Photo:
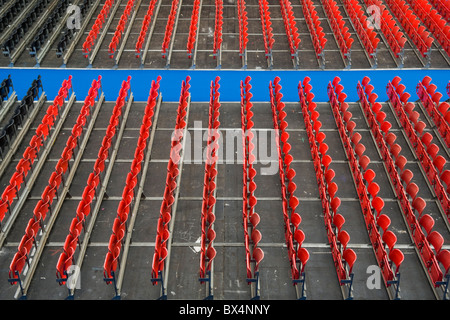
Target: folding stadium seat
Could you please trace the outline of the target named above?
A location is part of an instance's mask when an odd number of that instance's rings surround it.
[[[389,251],[389,258],[396,267],[396,269],[395,273],[397,274],[402,263],[404,259],[404,255],[400,249],[395,248]]]
[[[378,197],[378,196],[374,198],[371,203],[373,208],[374,208],[377,214],[376,218],[377,217],[378,218],[384,206],[384,202],[381,197]]]
[[[432,231],[430,232],[432,233],[428,234],[427,239],[431,245],[432,245],[436,252],[436,254],[439,254],[440,251],[444,242],[444,239],[440,233],[436,231]]]
[[[419,223],[425,230],[427,235],[429,235],[435,223],[434,219],[428,214],[425,214],[420,218]]]
[[[349,268],[349,269],[348,273],[351,274],[355,262],[357,258],[356,254],[352,249],[348,248],[343,252],[342,258],[346,261],[346,262]]]
[[[431,157],[431,159],[435,159],[439,151],[439,147],[435,144],[434,143],[432,144],[431,145],[427,147],[427,152]]]
[[[445,273],[445,275],[447,275],[449,274],[450,266],[450,251],[446,250],[441,250],[437,256],[437,260],[443,265]]]
[[[344,225],[345,221],[345,219],[342,215],[338,213],[339,214],[335,214],[333,218],[333,223],[336,227],[338,231],[337,233],[340,233],[343,225]]]
[[[364,179],[366,180],[368,184],[372,183],[372,182],[376,175],[375,172],[371,169],[369,169],[365,171],[363,175]]]
[[[419,216],[420,218],[426,206],[426,202],[420,197],[416,197],[412,203],[413,208],[418,212]]]
[[[380,190],[380,186],[375,182],[373,182],[369,184],[367,188],[368,193],[373,197],[371,198],[375,198]]]
[[[397,237],[396,236],[392,231],[388,230],[387,231],[383,233],[382,238],[383,241],[386,246],[388,247],[389,251],[391,251],[397,241]]]
[[[9,273],[9,277],[11,285],[15,284],[16,283],[19,278],[19,275],[25,266],[26,262],[26,257],[24,256],[19,252],[17,252],[14,256],[14,257],[10,265]],[[16,280],[16,281],[12,281],[12,280]]]
[[[342,247],[342,251],[345,251],[350,240],[350,237],[347,231],[343,230],[342,230],[338,232],[337,238]]]
[[[341,199],[338,197],[336,197],[331,200],[331,208],[335,216],[337,214],[337,210],[339,207],[341,203]]]
[[[384,214],[380,214],[376,221],[376,223],[383,231],[383,233],[386,232],[387,228],[390,226],[391,222],[390,218],[386,215]]]
[[[418,191],[419,191],[419,187],[413,182],[412,182],[408,184],[406,188],[406,191],[413,201],[414,199],[415,201]]]
[[[370,159],[367,155],[363,155],[358,162],[363,171],[366,171],[367,168],[370,163]]]

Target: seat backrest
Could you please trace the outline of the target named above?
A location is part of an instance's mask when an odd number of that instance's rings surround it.
[[[376,222],[379,227],[383,230],[383,234],[386,231],[389,226],[391,222],[391,220],[387,215],[383,214],[381,214],[378,218]]]
[[[344,251],[343,255],[343,259],[346,261],[349,268],[349,274],[351,274],[355,262],[357,258],[357,256],[355,252],[352,249],[348,248]]]
[[[445,274],[448,274],[450,270],[450,251],[448,250],[441,250],[437,256],[437,260],[444,266]]]
[[[427,237],[427,239],[434,248],[437,254],[438,253],[439,253],[444,243],[444,239],[442,235],[438,232],[436,231],[432,231]]]
[[[420,218],[419,223],[425,230],[427,235],[431,233],[430,232],[432,229],[435,223],[434,219],[428,214],[425,214]]]

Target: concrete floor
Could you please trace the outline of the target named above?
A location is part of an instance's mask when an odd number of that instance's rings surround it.
[[[165,101],[163,93],[148,169],[134,225],[121,290],[121,298],[125,300],[157,299],[161,293],[159,285],[152,285],[150,280],[157,221],[163,194],[170,148],[170,139],[175,123],[177,103]],[[338,281],[328,243],[308,139],[299,103],[288,102],[286,108],[293,157],[303,230],[306,236],[304,245],[311,255],[306,268],[306,299],[311,300],[342,300],[344,296]],[[250,300],[253,292],[246,281],[244,233],[242,222],[242,164],[233,156],[234,161],[218,163],[216,218],[215,224],[217,256],[214,261],[214,299]],[[115,296],[114,287],[103,280],[103,264],[112,227],[139,133],[145,102],[132,101],[109,180],[95,220],[88,221],[94,225],[80,271],[80,287],[75,291],[74,298],[80,300],[110,300]],[[200,301],[208,295],[206,285],[198,282],[199,262],[198,243],[201,232],[200,217],[204,164],[184,159],[177,211],[174,218],[170,262],[167,272],[167,298],[173,300],[191,299]],[[92,170],[116,97],[109,95],[101,106],[69,188],[70,197],[65,198],[51,228],[49,236],[26,294],[27,299],[63,300],[68,296],[67,287],[58,285],[55,274],[57,261],[89,175]],[[333,160],[332,167],[337,173],[338,195],[342,200],[341,209],[351,239],[349,245],[357,254],[358,259],[354,267],[353,295],[355,300],[390,300],[385,286],[374,289],[368,287],[369,267],[377,264],[367,232],[348,163],[329,103],[325,101],[316,101]],[[270,162],[257,164],[257,211],[261,217],[259,228],[263,236],[260,245],[266,255],[260,266],[260,292],[262,300],[293,300],[298,298],[292,281],[284,234],[284,225],[281,207],[281,187],[278,173],[264,175],[260,173],[270,166]],[[405,300],[432,300],[436,298],[413,244],[385,168],[358,102],[348,102],[359,132],[381,188],[380,195],[385,202],[384,212],[392,219],[391,227],[398,238],[397,245],[406,256],[401,268],[401,298]],[[31,190],[0,251],[0,300],[11,300],[20,297],[17,285],[12,286],[7,282],[9,266],[33,210],[64,147],[85,97],[77,96],[77,100],[70,108]],[[439,211],[435,197],[420,169],[419,164],[387,102],[380,101],[394,132],[420,189],[419,195],[427,201],[426,211],[436,219],[435,229],[445,237],[447,249],[450,232]],[[235,2],[226,2],[224,6],[224,39],[221,69],[240,69],[242,65],[238,50],[238,31]],[[204,0],[201,13],[196,69],[215,69],[218,61],[212,58],[211,29],[214,25],[214,0]],[[257,0],[248,0],[249,26],[248,69],[268,69],[261,38],[261,28]],[[170,69],[187,69],[192,67],[192,60],[187,58],[185,47],[193,0],[184,0],[174,41]],[[161,58],[161,45],[170,5],[165,2],[160,8],[143,69],[166,69],[167,60]],[[293,69],[279,6],[270,4],[276,41],[274,47],[274,69]],[[220,128],[224,134],[223,154],[234,155],[238,150],[227,133],[240,128],[240,102],[221,102]],[[292,3],[301,37],[299,69],[319,69],[300,4]],[[141,3],[117,68],[140,69],[140,61],[135,57],[134,47],[147,6]],[[326,69],[339,70],[345,67],[324,12],[316,0],[316,7],[328,40],[325,51]],[[47,100],[41,108],[0,180],[2,190],[7,184],[37,125],[52,101]],[[106,34],[91,68],[114,68],[114,62],[108,56],[107,47],[127,1],[123,0]],[[203,130],[207,125],[208,102],[192,101],[189,107],[188,131],[192,137],[199,132],[198,125],[200,120]],[[254,124],[259,134],[273,128],[271,108],[268,101],[254,102]],[[352,52],[352,69],[369,69],[371,65],[360,43],[355,40]],[[381,42],[378,54],[378,68],[397,68],[396,63],[385,44]],[[81,53],[81,39],[67,62],[66,68],[86,68],[88,63]],[[40,64],[41,69],[61,67],[62,59],[55,56],[55,42]],[[448,56],[435,46],[432,52],[432,68],[448,68]],[[409,42],[405,50],[405,68],[423,68]],[[14,65],[15,69],[35,67],[36,60],[25,50]],[[0,66],[7,67],[10,62],[8,57],[0,57]],[[440,145],[443,156],[450,162],[444,146]],[[92,18],[96,17],[102,5],[101,1]],[[358,40],[354,29],[350,28],[353,37]],[[192,156],[196,150],[194,146],[190,150]],[[264,87],[251,90],[268,90]]]

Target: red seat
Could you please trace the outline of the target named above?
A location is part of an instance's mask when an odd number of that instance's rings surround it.
[[[421,197],[417,197],[412,203],[413,208],[418,212],[419,216],[420,217],[424,210],[426,206],[426,202]]]
[[[300,248],[299,248],[297,252],[297,256],[299,259],[301,263],[302,267],[300,272],[303,272],[306,264],[309,259],[309,253],[307,249],[302,247]]]
[[[427,239],[434,248],[437,254],[439,253],[444,243],[444,239],[440,233],[436,231],[432,231],[427,237]]]
[[[437,256],[437,260],[443,265],[445,272],[446,276],[449,272],[450,268],[450,251],[446,250],[441,250]]]
[[[389,254],[389,258],[393,263],[396,267],[396,269],[395,273],[398,273],[400,267],[404,259],[404,255],[403,254],[399,249],[395,248],[396,249],[390,250]]]
[[[371,182],[373,183],[370,183],[367,189],[369,193],[372,197],[373,198],[375,198],[380,190],[380,186],[375,182]]]
[[[338,234],[338,240],[341,244],[343,246],[343,250],[345,251],[347,247],[348,243],[350,239],[350,237],[347,231],[343,230],[341,230]]]
[[[305,239],[305,235],[303,231],[299,229],[296,229],[294,233],[294,238],[296,242],[297,242],[300,247],[302,246],[303,242]]]
[[[341,201],[339,197],[336,197],[331,200],[331,206],[332,210],[335,215],[337,214],[337,210],[339,207],[341,203]]]
[[[427,147],[430,146],[431,143],[433,139],[433,136],[428,132],[427,132],[423,134],[421,138],[422,143]]]
[[[392,124],[388,121],[384,121],[384,122],[380,124],[380,129],[385,133],[383,134],[387,134],[391,128],[392,126]]]
[[[367,182],[369,184],[372,182],[376,175],[374,171],[371,169],[369,169],[365,171],[363,175],[364,178]]]
[[[361,143],[360,142],[357,146],[356,144],[355,151],[359,158],[362,156],[366,149],[366,147]]]
[[[334,182],[332,182],[328,184],[328,193],[332,199],[335,195],[338,190],[338,187],[336,183]]]
[[[328,169],[330,170],[327,170],[325,174],[325,178],[328,185],[331,181],[332,181],[335,176],[335,171],[332,169]]]
[[[391,148],[391,150],[390,150],[395,159],[397,158],[402,149],[400,145],[398,144],[394,144]]]
[[[262,236],[261,232],[257,229],[253,229],[252,233],[251,234],[251,238],[254,245],[256,247],[262,238]]]
[[[434,143],[430,145],[427,149],[427,153],[430,155],[432,160],[434,160],[436,157],[439,151],[439,147],[435,144]]]
[[[346,262],[349,268],[349,274],[351,274],[355,262],[357,258],[356,254],[352,249],[348,248],[344,251],[343,256],[343,258]]]
[[[386,143],[391,147],[395,142],[395,141],[397,138],[397,136],[393,133],[391,132],[387,134],[385,138]]]
[[[407,169],[402,172],[400,178],[401,176],[401,178],[407,186],[409,184],[413,177],[413,174],[411,170]]]
[[[255,211],[250,218],[250,222],[255,229],[258,224],[259,224],[260,220],[260,216]],[[293,214],[291,220],[292,221],[296,220],[295,219]],[[300,215],[296,214],[294,215],[299,217],[299,216]]]
[[[258,247],[253,250],[253,256],[252,254],[254,261],[255,259],[255,266],[254,270],[256,273],[259,269],[259,265],[261,261],[262,261],[264,257],[264,253],[262,249]]]
[[[421,121],[418,121],[416,125],[415,124],[414,128],[417,132],[419,136],[422,136],[423,132],[426,127],[426,126],[425,122]]]
[[[364,155],[359,159],[359,162],[358,162],[361,167],[362,170],[365,171],[366,171],[366,170],[370,163],[370,158],[368,156]]]
[[[382,238],[383,242],[386,244],[389,249],[390,252],[397,241],[397,237],[396,236],[392,231],[388,230],[387,231],[383,233]]]
[[[361,139],[362,138],[360,133],[356,132],[351,136],[351,140],[354,146],[358,145],[358,144]]]
[[[415,199],[419,190],[419,187],[413,182],[411,183],[409,183],[406,188],[406,191],[413,200]]]
[[[9,274],[9,278],[12,279],[18,279],[18,273],[19,275],[22,271],[26,263],[26,257],[24,256],[19,252],[17,252],[14,256],[12,261],[10,265]],[[12,285],[18,282],[16,282],[10,281],[11,285]]]
[[[403,155],[399,155],[395,161],[395,164],[400,171],[401,172],[403,172],[403,170],[407,162],[406,156],[405,158]]]
[[[376,196],[372,201],[372,205],[375,210],[377,213],[377,219],[380,214],[380,213],[384,206],[384,202],[381,197]]]
[[[376,221],[377,225],[383,230],[383,233],[386,232],[386,231],[389,226],[391,222],[390,218],[386,215],[385,214],[381,214]]]
[[[438,156],[434,158],[433,163],[434,167],[435,166],[439,173],[442,173],[442,171],[446,163],[446,160],[443,156],[439,155]]]
[[[420,218],[419,223],[425,230],[427,235],[430,234],[431,231],[434,226],[435,222],[433,218],[428,214],[425,214]]]

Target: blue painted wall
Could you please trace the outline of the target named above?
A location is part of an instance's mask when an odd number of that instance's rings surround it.
[[[239,83],[249,75],[252,79],[252,85],[253,101],[268,101],[269,97],[268,85],[276,76],[280,77],[284,102],[291,102],[298,101],[297,84],[307,76],[310,77],[316,102],[323,102],[328,101],[326,86],[335,76],[340,76],[348,102],[357,101],[356,84],[365,76],[369,76],[380,101],[387,100],[385,87],[388,81],[397,75],[401,77],[406,89],[411,95],[411,101],[416,100],[415,85],[427,75],[432,78],[432,82],[438,86],[438,90],[444,95],[443,100],[447,100],[446,86],[450,79],[450,70],[422,69],[356,70],[281,70],[158,70],[144,70],[135,69],[131,70],[95,69],[67,69],[21,68],[5,68],[0,70],[0,79],[4,79],[8,74],[12,76],[14,87],[20,99],[24,96],[32,80],[40,74],[49,100],[53,100],[63,80],[72,75],[74,89],[78,99],[83,101],[92,82],[100,75],[102,76],[103,89],[108,101],[115,101],[122,82],[129,76],[133,77],[130,84],[136,101],[146,101],[152,80],[161,75],[161,90],[165,101],[178,101],[181,83],[189,74],[191,78],[191,87],[192,101],[209,101],[209,89],[210,83],[216,76],[220,76],[221,101],[239,101],[240,97]]]

